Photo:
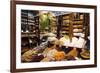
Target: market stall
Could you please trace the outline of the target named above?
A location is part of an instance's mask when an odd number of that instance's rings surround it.
[[[89,14],[87,13],[68,12],[52,11],[36,11],[26,10],[22,10],[21,19],[21,41],[22,39],[21,47],[21,51],[22,59],[21,57],[22,62],[44,62],[57,61],[61,61],[78,60],[85,60],[90,59],[90,48],[89,35],[90,37],[89,30]],[[85,19],[88,18],[88,20]]]

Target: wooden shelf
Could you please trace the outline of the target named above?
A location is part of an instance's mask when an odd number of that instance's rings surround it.
[[[32,35],[27,34],[24,34],[20,36],[23,37],[38,37],[34,34],[30,34]]]
[[[61,32],[61,34],[69,33],[71,32],[67,31],[63,32],[65,31]]]
[[[70,17],[66,18],[63,18],[63,20],[68,20],[69,18]]]
[[[83,21],[74,21],[71,23],[76,24],[83,24]]]
[[[21,34],[34,34],[36,32],[21,32]]]
[[[37,29],[38,31],[37,25],[39,25],[38,20],[39,22],[38,17],[34,16],[33,16],[32,11],[24,10],[22,10],[21,15],[21,23],[23,26],[29,28],[26,30],[29,30],[29,32],[21,32],[22,36],[23,37],[27,37],[31,35],[36,35],[38,33]],[[36,13],[35,10],[33,13]],[[34,31],[35,32],[30,32],[30,31]]]
[[[83,21],[83,19],[73,19],[73,21]]]
[[[64,25],[63,23],[62,27],[69,27],[70,24],[66,24]]]
[[[74,26],[73,29],[82,29],[84,27],[82,26]]]

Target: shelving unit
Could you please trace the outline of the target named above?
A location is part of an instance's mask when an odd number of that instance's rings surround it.
[[[63,22],[62,20],[61,31],[61,36],[68,35],[69,35],[70,31],[70,14],[64,14],[66,15],[62,15],[62,18]]]
[[[68,13],[70,14],[65,14],[60,16],[61,21],[62,20],[60,24],[61,26],[61,28],[59,29],[61,37],[65,35],[67,35],[71,38],[69,39],[72,40],[72,37],[77,37],[81,35],[83,32],[85,34],[85,38],[84,36],[85,40],[88,35],[89,37],[89,14],[87,13]]]
[[[89,36],[89,14],[87,13],[74,13],[71,15],[75,16],[73,18],[73,36],[78,36],[82,33],[86,34],[85,35],[84,39],[88,38],[86,37]]]
[[[38,12],[38,11],[25,10],[21,10],[21,39],[22,45],[21,43],[22,49],[27,48],[32,48],[38,45],[39,44],[38,40],[39,34],[39,17],[37,16]]]
[[[62,17],[61,21],[62,19],[61,28],[60,34],[62,38],[64,35],[68,35],[70,38],[71,41],[72,39],[72,29],[73,31],[72,25],[73,27],[72,20],[72,16],[73,18],[72,13],[67,13],[69,14],[63,14]]]
[[[81,33],[83,33],[84,21],[84,14],[82,13],[72,13],[73,17],[72,21],[73,20],[72,24],[73,22],[73,36],[80,36]]]

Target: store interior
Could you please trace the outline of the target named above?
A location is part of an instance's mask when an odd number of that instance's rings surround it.
[[[89,13],[70,12],[58,11],[46,11],[28,10],[21,10],[21,61],[22,63],[37,62],[45,62],[60,61],[64,61],[81,60],[89,60],[90,58],[90,22],[89,24],[90,20]]]

